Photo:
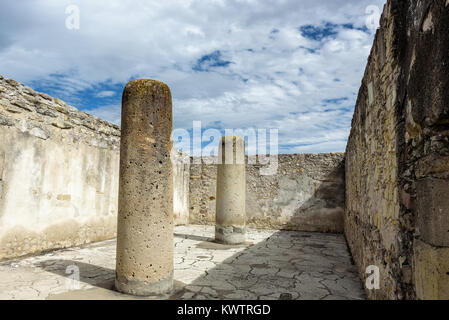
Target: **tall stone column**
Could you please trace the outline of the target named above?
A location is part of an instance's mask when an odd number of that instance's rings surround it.
[[[245,142],[243,137],[236,137],[228,136],[221,139],[219,147],[219,158],[222,161],[218,164],[217,173],[216,212],[216,221],[215,238],[217,242],[225,244],[241,244],[245,242],[246,226],[245,228],[246,218],[245,208],[246,192],[245,155]]]
[[[120,164],[116,275],[115,285],[117,290],[124,293],[144,296],[162,294],[171,291],[173,284],[173,273],[174,267],[173,254],[173,175],[170,154],[172,146],[171,137],[173,128],[172,121],[172,103],[170,90],[166,84],[157,81],[144,79],[129,82],[124,89],[122,101]]]

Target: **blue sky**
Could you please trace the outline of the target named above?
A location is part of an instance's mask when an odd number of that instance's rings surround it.
[[[283,153],[332,152],[344,151],[349,132],[356,97],[373,40],[375,30],[366,22],[373,18],[373,6],[382,12],[385,0],[313,0],[187,0],[183,1],[117,0],[75,0],[67,1],[39,0],[3,0],[0,15],[0,74],[62,99],[77,108],[118,124],[120,120],[121,93],[125,84],[130,80],[138,78],[150,78],[165,82],[170,86],[173,98],[175,128],[184,128],[191,131],[193,121],[201,121],[203,129],[214,128],[219,130],[244,128],[264,129],[279,128],[279,151]],[[66,6],[76,4],[80,10],[80,30],[66,29]]]

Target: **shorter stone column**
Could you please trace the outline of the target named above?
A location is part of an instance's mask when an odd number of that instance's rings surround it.
[[[246,190],[245,157],[245,141],[243,137],[236,137],[228,136],[221,139],[219,147],[219,161],[217,171],[216,213],[215,241],[220,243],[233,245],[245,243],[246,237],[246,214],[245,210]]]

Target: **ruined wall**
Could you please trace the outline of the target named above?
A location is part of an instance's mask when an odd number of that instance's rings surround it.
[[[344,190],[344,154],[332,153],[334,154],[305,154],[279,155],[277,173],[273,175],[260,175],[260,165],[246,164],[246,185],[247,189],[246,204],[247,226],[261,228],[285,229],[311,231],[343,232]],[[200,164],[194,164],[200,159],[193,159],[191,166],[190,183],[190,222],[201,224],[215,224],[216,196],[216,185],[217,165],[211,164],[214,160],[207,158]]]
[[[0,79],[0,86],[0,259],[56,248],[65,247],[112,238],[116,232],[116,222],[120,133],[119,128],[81,112],[59,100],[37,92],[10,79]]]
[[[0,76],[0,260],[45,250],[72,246],[112,238],[116,235],[120,136],[120,128],[116,126],[77,110],[58,99],[36,91],[10,79],[5,79]],[[185,224],[188,220],[188,197],[189,165],[175,160],[174,171],[174,184],[175,188],[174,207],[176,224]],[[175,157],[186,157],[177,153]]]
[[[447,194],[449,190],[449,35],[449,1],[390,0],[386,3],[359,93],[346,152],[346,195],[345,234],[362,278],[366,278],[365,270],[370,264],[380,268],[380,290],[366,290],[369,297],[375,299],[449,299],[449,203]]]

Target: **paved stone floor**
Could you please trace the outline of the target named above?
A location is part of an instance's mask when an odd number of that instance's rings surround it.
[[[181,226],[175,228],[175,292],[163,299],[303,299],[365,299],[362,284],[357,275],[342,235],[288,231],[248,230],[248,244],[239,247],[219,245],[213,242],[214,228],[209,226]],[[112,290],[114,280],[115,258],[115,239],[85,246],[55,251],[46,254],[0,263],[0,299],[143,299],[120,294]],[[72,270],[79,270],[79,281],[73,280],[75,276]]]

